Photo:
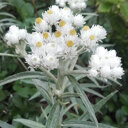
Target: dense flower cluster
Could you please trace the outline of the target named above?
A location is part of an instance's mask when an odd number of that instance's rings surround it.
[[[90,68],[89,74],[94,77],[98,77],[96,76],[108,79],[114,79],[121,78],[121,77],[124,73],[123,68],[121,66],[121,58],[116,56],[116,52],[115,50],[111,50],[109,51],[103,47],[98,47],[96,50],[95,54],[91,56],[90,63],[91,70]]]
[[[54,5],[42,14],[42,17],[40,17],[36,18],[34,28],[34,32],[30,34],[30,33],[25,32],[27,31],[23,29],[19,29],[19,28],[15,26],[11,26],[8,32],[5,36],[5,40],[6,40],[8,45],[11,46],[15,46],[16,50],[16,53],[22,55],[26,60],[30,67],[35,68],[40,68],[38,69],[45,68],[51,70],[58,68],[60,60],[66,60],[70,59],[71,60],[83,52],[87,50],[92,51],[96,54],[91,56],[90,65],[91,69],[88,73],[92,76],[99,76],[107,78],[112,77],[116,78],[120,78],[123,73],[123,69],[121,68],[121,64],[120,60],[116,55],[115,51],[111,51],[109,52],[105,49],[101,47],[97,48],[99,46],[99,42],[102,42],[103,39],[105,39],[107,34],[105,29],[102,26],[98,25],[94,25],[91,27],[85,25],[84,17],[80,14],[76,15],[74,15],[70,8],[58,8],[60,7]],[[28,49],[28,46],[30,50],[26,50],[26,46]],[[115,60],[111,62],[112,58],[113,59]],[[115,72],[119,72],[115,74],[114,75]]]
[[[61,7],[65,7],[66,5],[67,4],[68,4],[70,8],[74,10],[78,10],[86,8],[86,1],[88,0],[56,0],[56,3]]]

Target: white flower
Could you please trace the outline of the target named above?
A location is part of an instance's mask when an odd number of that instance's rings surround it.
[[[5,40],[6,40],[8,45],[11,46],[11,45],[15,45],[20,44],[18,43],[22,40],[25,40],[26,39],[27,31],[24,29],[19,29],[17,26],[13,25],[11,26],[10,26],[9,30],[5,36]]]
[[[98,26],[92,26],[91,29],[87,26],[84,26],[81,31],[81,37],[83,41],[83,44],[81,44],[87,47],[87,48],[92,50],[93,52],[95,50],[98,45],[98,42],[100,42],[104,39],[105,39],[107,34],[105,29],[101,26],[97,25]]]
[[[94,36],[98,39],[96,40],[101,41],[106,38],[107,32],[106,31],[102,26],[98,25],[93,25],[91,29],[94,33]]]
[[[56,0],[56,3],[59,4],[60,7],[65,7],[68,2],[69,7],[74,10],[80,10],[86,8],[86,1],[88,0]]]
[[[58,6],[54,6],[56,5],[53,6],[48,9],[50,10],[48,10],[43,14],[42,12],[42,16],[45,21],[49,24],[52,25],[56,25],[57,23],[60,19],[61,13],[60,12],[60,8],[59,10]]]
[[[106,79],[110,79],[111,78],[116,79],[121,78],[121,77],[124,73],[122,66],[121,68],[122,63],[121,65],[121,61],[120,57],[118,57],[116,56],[116,52],[113,50],[108,51],[108,50],[103,47],[98,47],[96,50],[94,55],[92,55],[90,60],[89,65],[91,69],[89,70],[89,74],[94,77],[93,72],[92,74],[93,69],[95,72],[95,69],[98,73],[96,77],[95,75],[96,78],[98,76]]]
[[[47,31],[49,27],[46,21],[39,17],[40,18],[36,18],[34,29],[38,32],[42,32]]]
[[[28,55],[25,57],[26,61],[30,66],[30,67],[37,68],[40,66],[41,60],[39,57],[39,56],[32,54],[33,55]]]
[[[89,75],[92,77],[96,77],[98,74],[97,70],[95,69],[90,69],[89,71]]]
[[[44,67],[50,70],[57,68],[59,64],[59,62],[55,55],[48,54],[48,55],[43,58],[44,63],[43,64]]]
[[[82,27],[84,23],[85,23],[84,18],[80,13],[78,16],[77,14],[74,18],[74,25],[77,27]]]

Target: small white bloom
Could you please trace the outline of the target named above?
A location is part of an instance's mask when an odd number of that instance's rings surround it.
[[[84,18],[80,13],[78,16],[77,14],[74,18],[74,25],[77,27],[82,27],[84,23],[85,23]]]
[[[121,68],[122,63],[121,65],[121,61],[120,57],[118,57],[116,56],[116,52],[113,50],[108,51],[108,50],[103,47],[98,47],[95,52],[95,54],[91,56],[91,57],[90,61],[89,66],[92,68],[88,71],[91,72],[91,70],[96,69],[100,77],[107,79],[112,78],[116,79],[121,78],[121,77],[124,73],[122,66]]]
[[[25,57],[26,61],[30,66],[30,67],[37,68],[41,65],[40,64],[41,60],[40,60],[39,56],[32,54],[33,55],[28,55]]]
[[[55,55],[48,54],[48,55],[43,58],[44,64],[43,62],[44,67],[50,70],[52,70],[58,67],[59,63],[59,62]]]
[[[93,77],[97,77],[98,73],[96,69],[90,69],[88,73],[89,73],[89,75]]]

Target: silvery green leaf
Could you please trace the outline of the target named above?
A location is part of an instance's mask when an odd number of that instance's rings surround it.
[[[40,92],[36,92],[34,95],[29,98],[30,101],[40,96],[41,95]]]
[[[19,80],[32,78],[30,79],[46,79],[47,77],[43,74],[45,73],[34,71],[27,71],[25,72],[17,73],[17,74],[10,76],[1,81],[0,82],[0,86],[13,82]]]
[[[101,88],[102,89],[108,87],[110,85],[102,86],[97,86],[96,84],[90,83],[84,83],[79,85],[86,87],[87,88]]]
[[[60,106],[57,102],[56,104],[54,104],[50,112],[49,113],[48,119],[46,123],[46,128],[57,128],[59,122],[60,114]]]
[[[51,110],[51,105],[47,105],[44,109],[42,108],[41,107],[42,113],[39,118],[39,122],[43,122],[45,118],[47,121],[48,117],[49,116],[47,116]]]
[[[43,124],[33,121],[25,119],[14,119],[14,121],[18,122],[30,128],[45,128],[45,126]]]
[[[77,97],[81,94],[76,93],[72,93],[68,92],[66,93],[64,93],[60,96],[63,98],[64,98]]]
[[[53,96],[52,92],[51,92],[50,88],[47,87],[49,86],[44,85],[42,81],[35,79],[33,79],[33,83],[34,82],[36,87],[45,100],[49,103],[52,104],[54,103]]]
[[[84,86],[81,86],[84,91],[95,95],[99,97],[103,98],[104,96],[92,89],[90,89]]]
[[[71,97],[70,99],[73,104],[77,104],[76,97]],[[70,85],[68,89],[70,93],[75,93],[74,90],[75,89],[71,86]],[[74,108],[77,114],[78,114],[78,110],[76,106],[74,106]]]
[[[6,12],[0,12],[0,17],[2,15],[10,17],[15,18],[13,15]]]
[[[74,106],[77,104],[75,103],[73,104],[72,104],[65,108],[62,113],[62,115],[63,117],[66,113],[67,112]]]
[[[74,77],[70,76],[68,76],[68,77],[72,84],[75,88],[75,89],[79,94],[80,92],[80,97],[83,103],[87,109],[90,115],[93,119],[97,127],[98,127],[98,122],[96,117],[95,114],[94,110],[89,100],[88,99],[88,98],[82,89],[79,84]]]
[[[0,127],[3,128],[16,128],[16,127],[9,124],[0,120]]]
[[[64,122],[62,126],[65,127],[78,128],[96,128],[95,123],[90,122],[86,121],[74,120],[70,121],[68,121]],[[104,124],[100,123],[98,123],[98,128],[115,128],[115,127]]]
[[[111,98],[112,98],[112,96],[116,93],[118,92],[116,91],[113,92],[99,101],[98,103],[93,106],[95,113],[100,111],[100,110],[103,106],[104,105],[105,105],[107,101]],[[80,120],[88,120],[89,119],[89,115],[86,111],[80,118]]]

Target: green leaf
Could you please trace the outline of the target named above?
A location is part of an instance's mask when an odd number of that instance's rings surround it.
[[[124,3],[123,1],[120,5],[120,11],[125,20],[128,22],[128,2],[126,0]]]
[[[101,3],[98,8],[98,12],[103,13],[109,13],[111,10],[113,5],[109,3]]]
[[[105,97],[99,101],[96,105],[93,106],[95,113],[100,111],[100,110],[103,106],[104,105],[105,105],[108,100],[114,95],[116,95],[114,94],[118,92],[116,91],[114,92],[113,92],[106,97]],[[80,119],[81,120],[87,120],[89,118],[89,114],[86,113],[82,115]]]
[[[3,128],[17,128],[7,123],[0,120],[0,127]]]
[[[86,92],[93,94],[102,98],[104,97],[104,96],[92,89],[87,88],[82,86],[82,89]]]
[[[14,119],[14,121],[18,122],[30,128],[45,128],[45,126],[37,122],[25,119]]]
[[[53,105],[52,109],[49,113],[48,119],[46,124],[46,128],[57,128],[59,122],[60,112],[60,105],[57,103]]]
[[[32,79],[46,79],[47,77],[43,74],[45,73],[34,71],[27,71],[25,72],[17,73],[17,74],[10,76],[1,81],[0,82],[0,86],[3,86],[4,85],[18,80],[31,78]]]
[[[66,113],[67,112],[74,106],[77,104],[75,103],[73,104],[72,104],[67,107],[63,110],[62,115],[64,116]]]
[[[72,84],[75,88],[77,92],[81,94],[80,97],[83,103],[87,109],[89,113],[92,117],[97,127],[98,127],[98,122],[96,118],[95,113],[91,104],[89,100],[88,99],[88,98],[82,89],[79,84],[74,77],[70,76],[68,76],[68,77]]]
[[[78,128],[96,128],[95,124],[94,123],[85,121],[74,120],[72,121],[68,121],[64,122],[64,123],[63,127],[67,127]],[[99,123],[98,124],[98,128],[116,128],[108,125],[107,125]]]
[[[128,106],[128,95],[126,94],[120,94],[120,100],[122,104]]]
[[[48,84],[46,87],[43,82],[44,81],[42,81],[35,79],[32,81],[34,82],[36,87],[45,100],[49,103],[52,104],[54,103],[53,96],[52,92],[51,91],[49,87],[48,89]]]

